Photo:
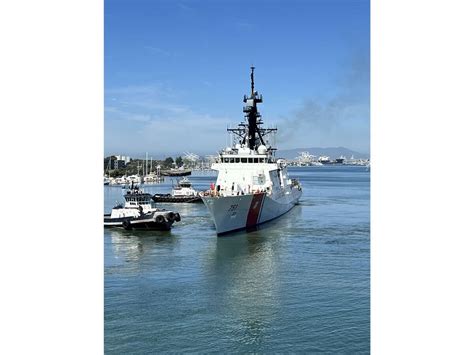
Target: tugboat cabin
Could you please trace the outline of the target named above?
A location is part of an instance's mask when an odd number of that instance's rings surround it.
[[[126,203],[126,208],[137,208],[140,206],[147,205],[151,205],[152,203],[152,198],[151,194],[145,193],[135,193],[127,192],[124,196]]]
[[[185,179],[182,180],[178,182],[178,186],[182,188],[191,188],[191,182],[189,180]]]

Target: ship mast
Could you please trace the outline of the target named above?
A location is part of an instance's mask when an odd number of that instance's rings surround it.
[[[258,130],[257,120],[260,116],[259,112],[258,114],[257,104],[263,102],[262,95],[258,96],[258,92],[254,91],[254,71],[255,67],[251,66],[251,96],[248,98],[244,96],[244,102],[246,105],[243,110],[246,115],[248,122],[248,145],[251,150],[254,150],[256,147],[256,134]]]
[[[277,128],[268,128],[264,129],[259,127],[262,123],[261,116],[257,108],[257,104],[262,103],[263,99],[262,95],[258,95],[258,91],[255,91],[254,72],[255,67],[251,65],[251,72],[250,76],[251,82],[251,90],[249,98],[245,94],[243,101],[245,105],[243,109],[247,123],[239,123],[239,128],[228,128],[227,130],[234,133],[241,138],[241,144],[245,145],[252,150],[256,150],[259,145],[266,145],[263,137],[269,133],[275,132]],[[272,150],[276,149],[267,147]]]

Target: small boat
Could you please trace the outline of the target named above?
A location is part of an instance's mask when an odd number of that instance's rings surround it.
[[[152,200],[151,194],[145,193],[134,186],[124,195],[125,205],[117,205],[113,208],[111,214],[104,214],[104,227],[122,227],[127,230],[135,229],[156,230],[169,230],[174,222],[179,222],[181,218],[179,213],[164,209],[158,209]]]
[[[330,157],[328,156],[321,156],[318,158],[318,162],[320,162],[322,164],[330,164],[331,162]]]
[[[141,175],[135,174],[136,175],[131,175],[126,178],[127,182],[127,183],[132,184],[130,183],[139,184],[143,182],[143,179]]]
[[[346,157],[342,155],[338,158],[336,158],[335,163],[338,164],[344,164],[345,160],[346,162]]]
[[[126,176],[124,175],[125,176],[114,178],[116,179],[112,179],[110,185],[120,185],[122,186],[127,184]]]
[[[177,186],[173,188],[171,194],[156,194],[152,197],[155,202],[170,202],[174,203],[179,202],[185,202],[189,203],[202,202],[199,192],[195,190],[192,186],[191,182],[185,177],[179,181]]]

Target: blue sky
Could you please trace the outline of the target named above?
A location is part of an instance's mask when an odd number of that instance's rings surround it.
[[[279,149],[342,146],[364,153],[370,151],[370,1],[347,0],[285,1],[189,1],[139,0],[105,0],[104,14],[105,18],[105,154],[127,154],[141,157],[146,152],[158,158],[168,154],[188,151],[200,154],[216,152],[227,143],[226,127],[243,121],[242,96],[249,93],[249,68],[252,64],[256,67],[255,74],[256,88],[265,98],[260,110],[265,124],[279,127],[277,141]]]

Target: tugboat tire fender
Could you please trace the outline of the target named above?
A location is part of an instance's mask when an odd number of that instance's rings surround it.
[[[165,222],[165,220],[163,216],[162,215],[158,215],[155,220],[156,220],[157,223],[161,223],[160,224]]]
[[[178,213],[176,213],[174,218],[176,222],[180,222],[181,220],[180,214]]]
[[[167,215],[167,219],[172,222],[176,220],[176,217],[174,213],[173,212],[169,212]]]
[[[131,229],[131,224],[129,220],[126,220],[122,222],[122,225],[124,229],[129,230]]]

